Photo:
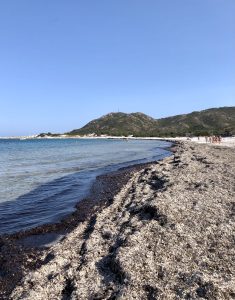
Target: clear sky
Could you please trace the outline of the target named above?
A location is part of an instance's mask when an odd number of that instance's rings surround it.
[[[0,2],[0,135],[18,135],[38,133],[46,131],[63,132],[80,127],[91,120],[112,111],[134,112],[139,111],[157,118],[214,107],[235,105],[235,0],[82,0],[8,0]]]

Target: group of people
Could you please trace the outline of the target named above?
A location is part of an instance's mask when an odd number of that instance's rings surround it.
[[[212,143],[216,143],[220,144],[222,140],[222,137],[220,136],[205,136],[206,143],[209,143],[207,142]],[[198,139],[200,138],[199,136]]]

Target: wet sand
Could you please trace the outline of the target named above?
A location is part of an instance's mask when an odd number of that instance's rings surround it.
[[[234,265],[235,247],[234,233],[235,229],[235,149],[184,142],[178,142],[172,156],[160,161],[131,170],[121,170],[119,176],[115,174],[99,184],[98,202],[96,197],[83,204],[89,211],[84,210],[82,217],[71,216],[61,224],[56,230],[67,232],[66,236],[58,243],[48,249],[25,249],[15,245],[17,239],[25,237],[24,233],[4,240],[0,244],[3,263],[5,257],[5,267],[11,266],[14,274],[14,267],[18,266],[20,275],[11,285],[5,270],[1,268],[3,283],[5,277],[5,299],[153,299],[233,299],[235,295],[235,269]],[[37,229],[35,233],[50,232],[47,226],[45,230]],[[11,252],[16,247],[16,253]],[[13,260],[12,267],[9,260]]]

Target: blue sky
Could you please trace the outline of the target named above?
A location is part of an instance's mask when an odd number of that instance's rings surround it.
[[[139,111],[157,118],[214,107],[235,105],[235,0],[229,0],[112,0],[83,0],[42,0],[38,1],[26,0],[8,0],[0,2],[0,136],[29,134],[47,131],[56,132],[63,132],[80,127],[90,120],[112,111],[134,112]]]

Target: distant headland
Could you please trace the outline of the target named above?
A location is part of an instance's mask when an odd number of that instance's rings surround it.
[[[179,137],[202,136],[216,135],[227,136],[231,136],[235,135],[235,106],[229,107],[212,108],[200,111],[195,111],[191,113],[178,115],[159,119],[155,119],[145,114],[138,112],[129,114],[121,112],[113,112],[91,121],[81,128],[64,133],[54,133],[48,132],[27,136],[16,137],[22,139],[35,138],[65,138],[88,137],[135,137],[147,137],[151,138],[158,137]],[[15,137],[8,137],[11,138],[17,138]]]

